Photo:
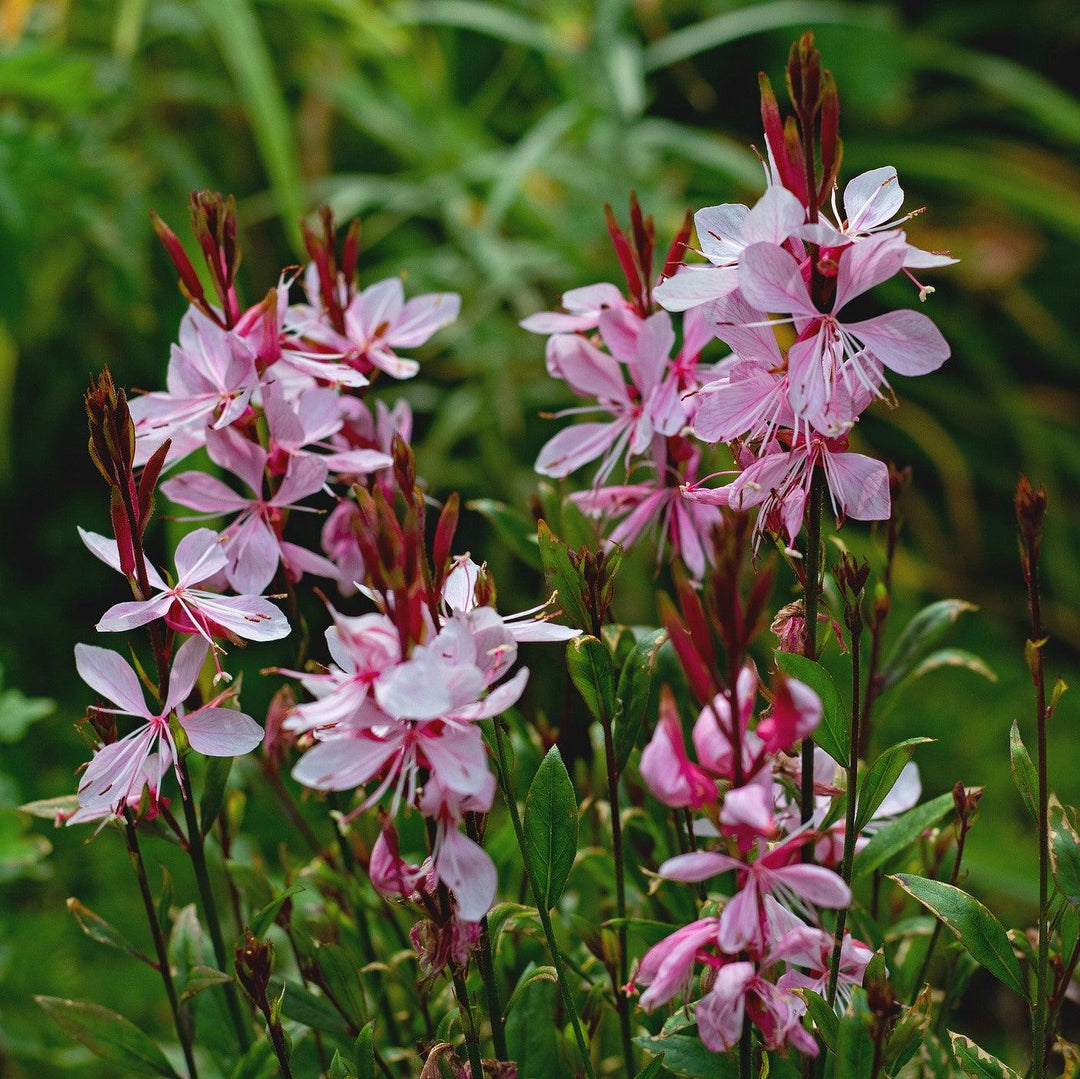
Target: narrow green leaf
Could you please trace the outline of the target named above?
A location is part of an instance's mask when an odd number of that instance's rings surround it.
[[[934,742],[931,738],[920,737],[905,740],[885,750],[863,776],[859,784],[856,818],[856,832],[860,833],[896,783],[904,767],[910,760],[916,748],[920,745]]]
[[[270,981],[270,992],[274,998],[282,997],[282,989],[286,989],[282,1003],[282,1013],[286,1018],[323,1032],[336,1035],[347,1035],[349,1028],[341,1014],[326,997],[317,995],[299,983],[272,977]]]
[[[316,963],[328,992],[356,1029],[363,1028],[366,1016],[366,1008],[359,973],[343,947],[335,944],[324,944],[315,950]]]
[[[663,1068],[663,1057],[656,1057],[646,1065],[642,1070],[637,1073],[636,1079],[655,1079],[660,1075]]]
[[[539,572],[542,568],[538,539],[533,521],[520,511],[497,500],[481,498],[467,501],[466,508],[483,516],[492,526],[498,536],[511,552],[532,568]]]
[[[340,1051],[341,1050],[335,1050],[330,1066],[328,1074],[328,1079],[356,1079],[355,1075],[350,1069]]]
[[[954,933],[971,956],[991,973],[1020,996],[1027,999],[1028,992],[1020,967],[1005,930],[992,913],[981,903],[955,886],[909,874],[896,874],[890,878],[934,914]]]
[[[353,1053],[357,1079],[375,1079],[374,1038],[374,1021],[369,1021],[361,1031],[354,1042]]]
[[[232,981],[231,976],[224,972],[201,964],[193,967],[188,973],[187,979],[180,1000],[185,1001],[205,990]]]
[[[605,725],[610,723],[615,710],[615,679],[612,658],[606,646],[597,638],[590,636],[580,636],[570,641],[567,651],[567,660],[570,676],[593,718]]]
[[[80,1042],[96,1055],[113,1065],[144,1075],[151,1074],[179,1079],[177,1073],[155,1043],[137,1026],[122,1016],[97,1004],[45,996],[35,996],[35,1001],[69,1036]]]
[[[135,948],[118,929],[84,905],[76,897],[70,897],[67,901],[67,906],[83,932],[93,940],[124,952],[150,965],[154,965],[152,960]]]
[[[1068,808],[1062,806],[1056,797],[1051,797],[1049,810],[1050,865],[1054,881],[1066,902],[1073,908],[1080,908],[1080,836],[1076,830],[1075,811],[1071,814]]]
[[[1017,721],[1014,719],[1010,732],[1010,750],[1011,770],[1014,783],[1032,819],[1037,822],[1038,818],[1036,807],[1037,776],[1033,763],[1021,737]]]
[[[890,1035],[886,1044],[886,1058],[887,1074],[894,1075],[899,1072],[923,1042],[929,1030],[933,1013],[932,992],[928,984],[922,990],[912,1005],[904,1009]]]
[[[822,996],[817,993],[807,990],[796,990],[806,1003],[808,1013],[827,1048],[833,1052],[837,1052],[839,1032],[839,1018],[836,1013]]]
[[[544,23],[496,4],[479,0],[413,0],[413,2],[396,4],[391,10],[394,19],[403,25],[420,24],[448,26],[471,30],[511,44],[520,45],[531,50],[558,55],[564,52],[563,48],[553,39]]]
[[[739,1074],[737,1053],[717,1054],[706,1048],[694,1028],[690,1033],[681,1033],[658,1037],[640,1036],[634,1039],[635,1043],[651,1054],[661,1057],[664,1071],[686,1079],[735,1079]]]
[[[881,672],[882,693],[910,675],[921,658],[937,644],[963,613],[978,610],[975,605],[960,599],[944,599],[930,604],[917,613],[903,630]]]
[[[574,788],[557,747],[552,746],[539,767],[527,794],[524,812],[525,857],[538,886],[537,902],[548,909],[557,904],[561,896],[576,855],[578,835],[578,806]]]
[[[273,899],[254,915],[248,922],[248,927],[257,938],[263,938],[276,918],[286,900],[293,896],[305,890],[303,885],[295,884]]]
[[[856,855],[854,868],[856,876],[870,873],[882,867],[893,857],[918,840],[922,833],[942,820],[955,807],[952,792],[938,796],[929,802],[916,806],[882,827],[875,833],[862,851]]]
[[[624,770],[639,737],[649,706],[659,651],[668,638],[665,630],[658,629],[645,634],[634,646],[623,666],[617,688],[618,709],[614,724],[613,739],[617,765],[620,773]]]
[[[932,671],[950,667],[965,669],[980,676],[993,683],[998,682],[998,676],[982,658],[969,651],[956,648],[943,648],[932,652],[917,663],[905,681],[914,681]]]
[[[530,985],[540,981],[546,981],[557,983],[557,973],[554,967],[549,965],[531,967],[525,970],[504,1006],[504,1014],[509,1014],[515,1004]]]
[[[556,604],[561,610],[566,621],[577,628],[586,629],[590,626],[591,620],[585,600],[581,574],[574,566],[570,559],[568,546],[554,534],[544,521],[539,521],[537,530],[538,542],[542,564],[547,582],[557,593]]]
[[[873,1074],[874,1047],[869,1028],[869,1014],[865,990],[859,988],[854,990],[850,1004],[838,1024],[836,1059],[837,1063],[836,1074],[844,1079],[870,1079]]]
[[[223,807],[227,782],[233,763],[234,757],[208,757],[203,792],[200,802],[200,824],[203,835],[208,835]]]
[[[954,1056],[964,1074],[974,1079],[1020,1079],[1018,1074],[1002,1062],[977,1045],[967,1037],[948,1031]]]
[[[847,708],[829,672],[817,662],[797,654],[777,651],[774,655],[776,665],[786,674],[804,683],[816,692],[821,700],[823,709],[822,720],[814,734],[814,741],[843,767],[847,767],[851,750],[850,743],[850,721]]]

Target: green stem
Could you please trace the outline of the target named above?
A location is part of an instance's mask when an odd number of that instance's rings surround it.
[[[821,468],[815,467],[809,495],[809,514],[807,522],[807,541],[805,559],[804,609],[806,629],[804,653],[809,660],[817,660],[817,628],[820,587],[821,525],[823,494],[823,474]],[[804,825],[811,820],[814,808],[814,739],[808,735],[802,742],[801,759],[801,820]],[[802,849],[802,861],[807,862],[813,861],[813,843],[806,843]]]
[[[751,1079],[752,1073],[752,1028],[750,1019],[748,1015],[744,1017],[742,1032],[739,1045],[739,1079]]]
[[[618,957],[617,978],[613,978],[616,1007],[619,1017],[624,1061],[627,1075],[634,1075],[635,1065],[629,1007],[630,1002],[624,990],[629,978],[628,943],[628,928],[626,918],[626,902],[624,852],[619,803],[619,783],[620,777],[614,748],[612,722],[601,705],[601,724],[603,728],[615,871],[617,912],[619,920],[618,937],[619,953]],[[598,692],[598,699],[603,699]]]
[[[164,938],[149,884],[131,810],[125,807],[124,812],[126,841],[130,860],[136,873],[157,956],[157,962],[171,1010],[178,1039],[181,1046],[190,1079],[197,1079],[197,1071],[188,1033],[183,1023]]]
[[[210,935],[216,961],[220,970],[228,972],[228,961],[215,898],[210,880],[205,856],[204,841],[193,797],[193,790],[186,760],[181,756],[177,763],[184,790],[182,799],[188,835],[189,853],[196,879],[204,918]],[[245,1051],[251,1043],[250,1025],[244,1017],[234,982],[230,980],[223,985],[228,1010],[239,1044]]]
[[[460,969],[455,968],[453,975],[453,983],[463,1028],[470,1067],[471,1075],[476,1076],[484,1076],[479,1041],[471,1010],[467,985],[463,974]]]
[[[481,929],[479,956],[479,963],[491,1028],[494,1051],[497,1061],[509,1061],[505,1032],[505,1017],[500,1003],[487,914],[480,921]],[[470,839],[479,845],[480,837],[474,814],[466,814],[466,829]]]
[[[861,647],[862,627],[860,613],[862,595],[854,599],[851,612],[852,618],[850,625],[852,669],[852,709],[847,780],[845,830],[841,875],[845,883],[850,886],[856,842],[856,808],[858,772],[858,748],[860,744],[860,705]],[[828,1003],[832,1008],[836,997],[848,907],[843,907],[838,911],[835,930],[836,939],[831,964],[827,996]]]
[[[542,904],[542,890],[526,855],[526,844],[515,792],[507,763],[505,741],[501,717],[496,717],[493,723],[496,743],[498,780],[504,796],[545,935],[563,1000],[573,1028],[577,1045],[588,1079],[596,1079],[577,1005],[566,979],[563,960],[559,950],[548,910]]]

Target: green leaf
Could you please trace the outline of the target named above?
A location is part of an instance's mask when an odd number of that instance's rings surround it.
[[[11,744],[16,743],[22,739],[30,725],[52,714],[56,707],[56,701],[46,698],[27,698],[19,689],[9,688],[0,692],[0,741]],[[0,682],[3,682],[3,668],[0,668]]]
[[[514,1004],[531,984],[540,981],[546,981],[557,983],[557,973],[554,967],[549,965],[544,965],[525,970],[504,1006],[504,1014],[509,1014]]]
[[[551,1079],[556,1076],[573,1074],[560,1051],[561,1029],[556,1017],[557,988],[546,981],[536,981],[525,989],[522,1004],[506,1017],[506,1035],[509,1054],[517,1065],[519,1079]]]
[[[934,651],[918,662],[905,681],[915,681],[931,671],[951,667],[966,669],[994,683],[998,682],[998,677],[982,658],[966,650],[955,648],[945,648]]]
[[[493,952],[497,958],[502,934],[508,922],[514,919],[523,918],[534,920],[538,918],[535,909],[521,904],[509,902],[497,903],[488,914],[488,932]]]
[[[954,933],[971,956],[997,978],[1026,1000],[1029,994],[1019,965],[1005,930],[992,913],[981,903],[955,886],[909,874],[896,874],[890,878],[933,913]]]
[[[664,1070],[685,1079],[736,1079],[739,1073],[736,1053],[718,1054],[707,1049],[694,1029],[691,1033],[681,1033],[658,1037],[640,1036],[634,1039],[635,1043],[651,1054],[661,1056]]]
[[[133,946],[121,932],[74,897],[67,899],[67,906],[83,932],[92,939],[108,946],[124,952],[150,965],[154,965],[150,959]]]
[[[974,1079],[1020,1079],[1018,1074],[1002,1062],[978,1046],[967,1037],[948,1031],[954,1056],[964,1074]]]
[[[548,910],[559,902],[576,854],[578,835],[578,810],[576,794],[557,746],[552,746],[539,767],[527,794],[524,811],[525,855],[531,876],[537,885],[536,903]]]
[[[904,1009],[888,1038],[886,1049],[887,1075],[894,1075],[899,1072],[923,1042],[929,1030],[933,1014],[932,990],[927,984],[922,990],[912,1005]]]
[[[567,660],[570,676],[593,718],[606,726],[610,723],[615,710],[615,679],[612,659],[607,647],[597,638],[590,636],[580,636],[570,641],[567,651]]]
[[[553,533],[544,521],[539,521],[537,530],[539,550],[546,579],[557,594],[556,604],[562,611],[566,621],[577,628],[587,629],[591,624],[591,619],[585,599],[581,575],[570,560],[569,547]]]
[[[200,964],[192,967],[188,973],[187,979],[180,1000],[184,1001],[209,988],[230,982],[232,978],[229,974],[205,965]]]
[[[202,797],[200,801],[200,823],[203,836],[208,835],[216,821],[224,803],[227,781],[235,758],[226,756],[224,757],[208,757],[207,762]]]
[[[466,508],[483,516],[509,550],[525,563],[538,572],[542,569],[538,538],[533,521],[520,511],[493,499],[481,498],[467,501]]]
[[[257,938],[262,939],[274,922],[285,901],[294,895],[306,890],[302,884],[295,884],[273,899],[254,915],[248,922],[248,927]]]
[[[1075,818],[1055,797],[1050,800],[1049,815],[1050,865],[1054,881],[1066,902],[1073,908],[1080,908],[1080,837],[1076,828]]]
[[[356,1079],[339,1050],[335,1050],[330,1066],[328,1074],[328,1079]]]
[[[905,627],[881,672],[881,692],[884,692],[912,674],[921,658],[933,648],[956,622],[962,613],[978,610],[975,605],[961,599],[946,599],[932,603],[917,613]]]
[[[366,1016],[366,1008],[359,974],[349,956],[339,944],[323,944],[315,950],[316,963],[328,992],[356,1029],[363,1028]]]
[[[645,1066],[642,1070],[637,1073],[636,1079],[655,1079],[660,1075],[663,1068],[663,1057],[656,1057]]]
[[[916,748],[920,745],[934,742],[931,738],[920,737],[905,740],[885,750],[863,776],[858,788],[858,803],[856,815],[856,834],[860,833],[896,783],[903,769],[910,760]]]
[[[279,977],[272,977],[269,984],[271,993],[274,998],[282,997],[282,989],[286,989],[282,1003],[282,1013],[286,1018],[323,1032],[336,1035],[346,1035],[349,1029],[348,1025],[340,1013],[326,997],[318,996],[300,983],[290,981],[286,982]]]
[[[361,1031],[354,1042],[353,1053],[357,1079],[375,1079],[374,1038],[374,1021],[369,1021]]]
[[[888,823],[874,833],[864,849],[855,856],[855,875],[865,875],[882,867],[893,857],[918,840],[924,831],[934,826],[954,809],[954,800],[951,792],[939,796],[929,802],[914,807]]]
[[[1014,783],[1029,813],[1034,821],[1038,821],[1036,792],[1038,785],[1036,770],[1021,737],[1017,721],[1014,719],[1010,732],[1010,750],[1011,770]]]
[[[848,1009],[839,1020],[836,1057],[837,1061],[836,1074],[844,1079],[870,1079],[873,1073],[874,1047],[869,1028],[869,1015],[865,990],[859,988],[854,990]]]
[[[624,770],[632,752],[637,743],[649,706],[659,651],[667,639],[666,630],[658,629],[645,634],[634,646],[623,666],[617,688],[618,709],[614,723],[613,739],[617,766],[620,773]]]
[[[814,741],[844,768],[848,766],[851,749],[850,744],[850,721],[845,704],[829,672],[817,662],[797,654],[777,651],[774,655],[776,665],[786,674],[806,684],[817,693],[822,703],[823,712],[821,722],[814,733]]]
[[[137,1026],[122,1016],[97,1004],[45,996],[35,996],[35,1001],[69,1036],[80,1042],[96,1055],[113,1065],[136,1072],[142,1075],[153,1074],[175,1079],[179,1077],[157,1045]]]
[[[839,1031],[839,1018],[836,1013],[823,997],[817,993],[807,990],[796,990],[797,994],[806,1002],[808,1013],[827,1048],[831,1051],[836,1052],[838,1043]]]

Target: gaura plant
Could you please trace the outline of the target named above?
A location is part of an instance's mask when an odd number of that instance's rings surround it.
[[[871,407],[895,407],[904,378],[933,374],[950,347],[922,309],[876,310],[877,286],[903,276],[917,305],[934,292],[920,277],[955,260],[912,243],[896,170],[884,166],[842,182],[838,92],[808,33],[793,45],[785,77],[793,112],[784,118],[768,79],[761,76],[764,193],[754,206],[717,205],[690,214],[665,248],[633,195],[626,230],[605,210],[624,286],[605,282],[565,293],[561,310],[531,315],[524,329],[545,335],[547,369],[582,400],[536,460],[543,481],[534,519],[487,501],[476,506],[547,579],[546,602],[516,614],[499,613],[492,573],[455,547],[460,499],[435,500],[416,473],[409,406],[380,392],[421,369],[412,355],[457,317],[456,294],[407,295],[396,277],[358,289],[359,223],[339,243],[329,210],[303,232],[310,260],[245,307],[234,285],[240,255],[233,201],[205,192],[192,196],[192,224],[206,270],[198,272],[173,230],[154,218],[189,303],[161,390],[128,398],[105,371],[86,394],[91,456],[108,487],[112,536],[80,532],[87,549],[124,578],[131,596],[106,609],[96,626],[126,650],[80,643],[75,663],[93,699],[79,727],[93,750],[72,798],[31,809],[125,837],[153,943],[152,956],[74,898],[69,904],[83,931],[159,972],[176,1036],[167,1047],[101,1004],[40,998],[60,1026],[120,1070],[174,1077],[568,1076],[1012,1076],[1018,1073],[948,1025],[969,982],[981,967],[1032,1011],[1031,1076],[1080,1057],[1057,1033],[1080,953],[1080,845],[1075,815],[1047,787],[1047,724],[1065,684],[1047,690],[1037,573],[1046,497],[1023,479],[1016,503],[1033,630],[1026,654],[1036,693],[1034,764],[1014,723],[1010,743],[1016,785],[1033,816],[1041,866],[1038,926],[1011,934],[962,885],[964,851],[983,791],[963,785],[924,802],[914,755],[925,736],[877,747],[874,714],[930,671],[946,666],[993,678],[979,658],[942,643],[969,603],[941,599],[894,633],[891,583],[909,474],[859,451],[858,420]],[[523,700],[529,676],[518,651],[565,646],[567,702],[558,733]],[[623,551],[640,544],[654,555],[658,629],[619,622]],[[289,639],[296,655],[263,671],[276,689],[262,727],[241,708],[236,653]],[[189,856],[199,902],[180,906],[168,878],[156,892],[142,848],[149,838],[176,844]],[[247,798],[270,797],[286,838],[274,865],[243,832]],[[191,523],[171,554],[147,542],[161,497]],[[841,533],[846,519],[873,524],[870,537]],[[561,482],[590,465],[588,483],[567,493]],[[310,641],[309,610],[326,625],[321,642]]]

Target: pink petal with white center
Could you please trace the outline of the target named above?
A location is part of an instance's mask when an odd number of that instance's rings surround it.
[[[823,458],[829,490],[835,505],[846,516],[865,521],[889,519],[891,505],[887,467],[884,462],[855,453],[827,453]]]
[[[100,632],[115,632],[124,631],[144,625],[165,615],[172,603],[172,599],[167,595],[160,595],[145,601],[130,601],[117,604],[107,610],[101,617],[95,627]]]
[[[699,808],[707,802],[716,800],[717,790],[715,781],[702,769],[690,761],[686,753],[681,722],[673,696],[665,685],[661,690],[659,720],[653,735],[640,758],[640,774],[651,794],[666,805],[678,808],[690,807]]]
[[[137,674],[122,656],[111,650],[84,644],[76,644],[75,649],[76,664],[79,675],[87,685],[119,708],[125,714],[145,718],[151,717]]]
[[[506,628],[514,640],[520,643],[537,642],[556,642],[569,640],[581,635],[582,630],[543,620],[508,622]]]
[[[776,835],[776,823],[773,816],[771,782],[762,783],[756,782],[729,790],[725,796],[720,816],[724,833],[735,835],[739,841],[740,849],[749,849],[752,840],[759,836],[770,838]],[[768,779],[767,773],[763,772],[759,774]]]
[[[743,253],[738,272],[738,285],[743,297],[749,305],[760,311],[814,318],[819,317],[819,313],[812,303],[798,263],[786,250],[771,244],[759,243],[748,246]]]
[[[745,246],[744,229],[751,210],[746,206],[741,204],[723,204],[700,209],[693,215],[700,250],[713,264],[722,265],[736,262]]]
[[[708,384],[698,391],[693,428],[697,437],[707,443],[728,442],[767,423],[780,427],[790,416],[790,409],[785,405],[783,380],[751,361],[738,361],[731,368],[727,379]]]
[[[862,173],[849,181],[844,190],[843,203],[847,219],[847,228],[850,233],[865,232],[886,224],[900,212],[905,195],[899,184],[896,169],[889,165]]]
[[[290,629],[288,621],[279,609],[267,600],[258,596],[242,596],[228,597],[206,592],[196,591],[187,593],[187,602],[218,624],[242,638],[260,642],[280,639],[289,635]]]
[[[118,572],[122,572],[117,544],[115,540],[96,533],[90,532],[80,526],[76,528],[82,541],[89,551],[100,560]],[[153,566],[148,563],[146,567],[148,582],[152,588],[164,590],[167,586]]]
[[[162,714],[166,715],[188,698],[193,690],[206,659],[210,643],[200,636],[195,635],[190,637],[178,648],[174,657],[170,674],[168,695]]]
[[[263,384],[261,391],[262,406],[273,442],[277,445],[292,448],[300,447],[306,441],[304,425],[292,405],[286,400],[283,385],[279,379]],[[329,393],[334,399],[335,413],[337,394],[333,389],[324,390],[314,389],[311,393]]]
[[[172,501],[202,513],[226,514],[240,511],[249,505],[249,499],[240,496],[220,480],[203,472],[189,471],[169,479],[161,485],[161,491]]]
[[[263,487],[263,477],[267,461],[267,453],[259,444],[245,437],[233,428],[219,431],[212,431],[207,433],[206,441],[207,451],[212,460],[222,468],[240,478],[257,497],[261,494]]]
[[[706,880],[741,866],[741,862],[729,856],[709,851],[699,851],[676,856],[665,861],[658,869],[658,875],[666,879],[677,880],[687,883],[694,883]]]
[[[182,718],[181,722],[192,748],[203,755],[212,756],[237,756],[247,754],[262,742],[263,730],[250,716],[231,708],[204,707]]]
[[[287,508],[320,491],[327,479],[327,464],[320,458],[306,453],[291,459],[281,485],[270,500],[270,504],[279,508]]]
[[[283,541],[279,545],[281,561],[290,579],[295,584],[305,573],[335,580],[339,577],[338,567],[324,557],[299,545]]]
[[[416,376],[421,368],[417,361],[399,356],[387,347],[379,346],[373,346],[365,354],[367,359],[376,367],[382,370],[392,377],[401,380],[408,379]]]
[[[561,302],[566,311],[579,315],[588,314],[599,314],[604,308],[619,308],[626,305],[621,292],[614,284],[602,282],[569,290],[562,295]]]
[[[718,937],[719,945],[723,951],[735,954],[751,946],[758,952],[763,946],[762,915],[758,892],[752,878],[729,900],[721,913]]]
[[[346,312],[346,323],[350,332],[349,336],[362,343],[369,344],[376,338],[382,336],[401,314],[404,304],[404,292],[401,278],[393,277],[371,285],[353,298]]]
[[[508,681],[498,686],[479,702],[475,712],[470,711],[467,717],[471,720],[489,718],[499,715],[516,704],[524,691],[529,675],[529,669],[523,667]],[[570,636],[578,636],[578,631],[570,630],[566,627],[549,627],[561,631],[563,635],[529,639],[546,639],[551,640],[570,639],[565,635],[568,631]],[[546,628],[550,624],[540,624]],[[514,627],[507,626],[508,631]]]
[[[526,331],[541,335],[564,334],[571,334],[592,329],[596,324],[599,314],[585,315],[578,315],[559,312],[538,312],[520,321],[519,326]]]
[[[771,185],[747,215],[743,229],[743,241],[746,246],[759,242],[781,245],[803,225],[806,217],[806,209],[797,197],[781,185]]]
[[[380,678],[375,686],[375,694],[380,707],[394,718],[406,718],[416,720],[432,720],[445,714],[452,707],[452,699],[443,668],[433,657],[426,655],[416,655]]]
[[[837,360],[833,350],[832,328],[823,322],[813,334],[794,343],[788,350],[788,367],[789,401],[794,414],[801,418],[817,418],[825,408],[828,397],[828,385],[834,383]]]
[[[224,568],[228,562],[219,534],[209,529],[204,528],[195,530],[182,537],[176,548],[174,560],[179,585],[186,587],[196,586]]]
[[[446,725],[438,735],[423,737],[419,744],[442,785],[460,795],[476,794],[484,788],[488,771],[486,751],[479,728],[474,726],[461,727]]]
[[[859,322],[846,324],[845,328],[862,342],[878,361],[890,369],[904,375],[923,375],[936,370],[950,357],[950,347],[936,325],[926,316],[917,311],[902,309]]]
[[[906,269],[929,269],[958,264],[960,260],[947,254],[927,251],[908,244],[907,250],[903,264]]]
[[[434,863],[439,878],[452,892],[456,901],[459,916],[466,921],[479,921],[490,909],[495,897],[497,886],[497,873],[491,858],[475,843],[456,829],[448,829]]]
[[[580,467],[594,460],[610,450],[626,427],[618,422],[585,422],[565,428],[548,441],[542,449],[534,466],[537,473],[555,478],[564,478]]]
[[[902,232],[885,232],[865,239],[844,249],[840,256],[833,311],[838,312],[851,300],[892,277],[902,269],[908,246]]]
[[[323,456],[322,460],[327,467],[336,473],[366,475],[392,465],[393,461],[392,457],[377,450],[360,448],[352,450],[331,453]]]
[[[461,298],[457,293],[432,293],[412,298],[406,302],[400,314],[387,331],[385,338],[388,344],[396,348],[413,348],[425,344],[433,334],[456,320],[460,312]]]
[[[767,321],[767,315],[751,306],[737,292],[706,306],[703,310],[703,315],[717,337],[726,344],[744,361],[752,361],[766,370],[782,366],[783,360],[773,326],[760,324]]]
[[[725,296],[735,291],[739,286],[738,269],[734,266],[691,266],[681,266],[675,274],[656,285],[653,290],[653,299],[669,312],[682,312]]]
[[[142,769],[158,736],[155,726],[147,723],[117,742],[101,747],[96,753],[81,777],[78,789],[78,800],[82,808],[92,810],[108,810],[125,802],[137,783],[141,783]]]
[[[226,532],[227,542],[228,568],[227,573],[230,586],[240,594],[259,595],[268,587],[273,578],[280,560],[280,549],[277,535],[260,514],[254,513],[245,518],[239,526]]]
[[[695,1011],[699,1035],[706,1047],[714,1052],[727,1052],[740,1042],[744,1020],[746,996],[755,975],[755,968],[751,963],[739,961],[721,967],[709,992],[697,1004]]]
[[[793,454],[781,451],[769,454],[756,461],[741,473],[730,487],[729,504],[734,508],[740,510],[759,505],[770,498],[775,493],[783,494],[790,486],[789,474],[793,464]]]
[[[633,357],[628,362],[631,375],[643,398],[648,398],[659,384],[667,370],[675,341],[675,334],[670,315],[665,311],[658,311],[642,322],[636,339]]]
[[[362,786],[372,779],[401,748],[401,739],[382,740],[364,736],[356,738],[333,738],[317,743],[301,757],[292,770],[292,777],[306,787],[319,790],[349,790]]]
[[[776,869],[771,871],[773,877],[782,883],[808,902],[824,908],[835,909],[847,906],[851,900],[851,893],[849,888],[837,873],[824,867],[806,864],[794,864]]]
[[[625,305],[603,311],[599,320],[599,330],[604,343],[616,360],[622,363],[633,363],[637,356],[637,340],[644,321],[636,311]]]
[[[622,370],[613,358],[602,352],[580,335],[558,335],[549,341],[549,362],[555,365],[559,377],[563,378],[579,397],[596,397],[601,400],[629,404],[629,397]]]

